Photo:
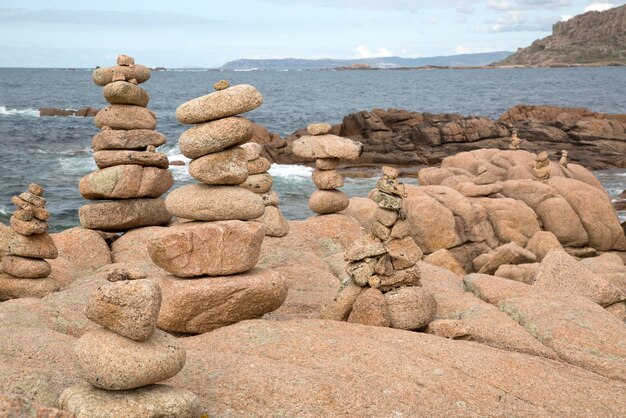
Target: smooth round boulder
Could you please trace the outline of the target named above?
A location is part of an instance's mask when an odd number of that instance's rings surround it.
[[[143,150],[150,146],[157,147],[166,143],[166,137],[161,133],[151,130],[146,129],[122,130],[107,129],[101,131],[94,136],[92,140],[92,147],[94,151],[107,150]]]
[[[259,143],[253,142],[247,142],[241,145],[241,146],[246,152],[247,160],[250,161],[258,159],[261,155],[263,149],[261,145]]]
[[[48,277],[51,272],[51,267],[49,263],[42,259],[30,258],[11,255],[5,255],[2,259],[0,266],[1,266],[0,271],[15,277],[35,279]]]
[[[340,159],[336,158],[319,158],[315,160],[316,169],[321,170],[334,170],[338,168],[340,163]]]
[[[327,123],[312,123],[307,126],[307,133],[310,135],[321,135],[328,134],[332,129],[332,125],[331,125]]]
[[[155,167],[163,169],[167,169],[169,166],[168,156],[166,154],[162,153],[143,151],[123,150],[104,150],[94,152],[94,160],[99,169],[121,165],[130,165],[134,164],[146,167]]]
[[[257,174],[249,175],[246,179],[240,186],[245,189],[249,190],[257,194],[265,193],[270,191],[272,186],[273,180],[270,174],[266,173]]]
[[[323,190],[333,190],[342,187],[344,184],[344,178],[340,173],[335,170],[323,170],[315,169],[312,174],[312,178],[313,182],[318,189]]]
[[[6,254],[24,257],[46,259],[54,259],[58,257],[58,251],[50,235],[44,234],[25,236],[18,233],[9,227],[0,223],[0,257]],[[259,216],[263,213],[261,212]]]
[[[265,226],[265,235],[275,237],[283,237],[288,233],[289,229],[289,225],[278,208],[274,206],[266,206],[264,214],[256,220]]]
[[[252,137],[254,132],[252,122],[242,117],[230,117],[196,125],[183,132],[179,138],[179,148],[182,154],[189,158],[193,159],[231,147],[249,141]]]
[[[356,159],[362,155],[363,151],[363,145],[359,142],[346,138],[330,134],[314,136],[307,135],[293,142],[292,148],[293,154],[303,158],[320,159],[334,158],[352,160]]]
[[[155,130],[157,125],[156,115],[151,111],[143,107],[131,105],[124,105],[117,104],[110,105],[100,110],[95,117],[95,123],[98,128],[108,127],[112,129],[126,130],[141,129]]]
[[[265,173],[271,168],[271,162],[264,157],[260,157],[253,160],[248,160],[247,166],[248,174],[251,175]]]
[[[203,184],[194,184],[181,187],[170,192],[165,201],[165,206],[170,213],[178,217],[185,219],[205,221],[232,220],[249,220],[257,218],[263,214],[265,209],[263,201],[258,195],[238,186],[211,186]]]
[[[327,214],[340,212],[349,206],[349,199],[346,194],[338,190],[316,190],[311,196],[309,200],[309,208],[314,212],[318,214]]]
[[[0,273],[0,301],[5,301],[10,299],[25,298],[42,298],[54,292],[59,290],[59,286],[57,282],[51,278],[40,278],[36,279],[18,278],[5,273]]]
[[[140,87],[127,81],[116,81],[106,85],[103,90],[104,99],[111,104],[121,104],[134,105],[144,107],[148,106],[149,98],[148,93]]]
[[[245,151],[239,147],[234,147],[206,155],[193,160],[189,164],[189,174],[197,180],[209,185],[238,185],[246,181],[248,175],[246,155]]]
[[[189,101],[179,106],[176,110],[176,117],[179,122],[186,124],[195,124],[223,118],[247,112],[255,109],[262,104],[263,98],[256,88],[250,85],[241,84],[218,91],[209,94]]]
[[[175,376],[184,366],[186,359],[186,353],[183,347],[175,337],[165,332],[158,330],[146,341],[138,342],[122,336],[104,328],[100,328],[86,333],[78,339],[74,350],[79,368],[81,377],[96,387],[107,390],[128,390],[160,382]]]
[[[387,303],[390,319],[390,327],[405,330],[416,330],[424,327],[434,319],[436,311],[437,305],[435,298],[432,292],[419,286],[412,286],[396,288],[385,293],[384,296]]]
[[[136,64],[132,66],[116,66],[97,68],[92,74],[92,79],[95,84],[99,86],[104,86],[113,82],[113,79],[116,74],[120,74],[124,76],[125,80],[135,80],[140,84],[146,81],[150,78],[150,69],[142,65]]]
[[[79,219],[81,224],[84,228],[100,230],[110,232],[121,232],[136,228],[147,226],[155,226],[167,224],[172,218],[172,214],[167,210],[164,199],[128,199],[124,200],[96,203],[82,206],[79,210]]]
[[[256,222],[246,222],[233,220],[216,222],[189,222],[171,227],[150,239],[147,245],[148,253],[155,264],[172,274],[179,277],[218,276],[241,273],[252,269],[258,261],[265,232],[264,226]]]
[[[139,165],[118,165],[93,172],[82,178],[79,183],[79,191],[83,197],[90,200],[109,199],[154,198],[159,197],[167,191],[173,185],[174,181],[173,177],[170,171],[152,167],[143,167]]]
[[[202,407],[197,397],[191,391],[161,384],[148,386],[126,391],[107,391],[97,388],[85,383],[79,383],[64,390],[59,399],[59,406],[64,410],[75,414],[76,418],[113,418],[126,417],[159,418],[169,417],[184,418],[197,418],[202,416]]]

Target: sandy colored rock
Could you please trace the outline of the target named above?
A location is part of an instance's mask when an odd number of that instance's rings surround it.
[[[378,289],[372,288],[368,288],[359,294],[352,306],[352,310],[349,315],[348,322],[364,325],[387,327],[390,325],[390,316],[385,297]]]
[[[323,170],[315,169],[312,174],[312,178],[313,182],[318,189],[325,190],[331,190],[343,187],[344,183],[344,178],[340,173],[335,170]]]
[[[261,154],[263,150],[262,146],[258,143],[254,142],[247,142],[241,145],[241,146],[246,152],[246,157],[248,161],[253,161],[259,158],[260,158]]]
[[[311,196],[309,200],[309,208],[314,212],[318,214],[327,214],[339,212],[347,208],[349,204],[349,200],[346,194],[338,190],[316,190]]]
[[[292,148],[294,154],[300,157],[314,159],[321,159],[332,158],[352,160],[357,159],[363,152],[363,145],[359,142],[346,138],[330,134],[315,136],[304,136],[293,142]]]
[[[552,233],[548,231],[538,231],[528,242],[525,248],[534,254],[539,262],[553,249],[561,249],[563,248],[556,236]]]
[[[345,270],[355,283],[359,286],[364,286],[368,285],[370,279],[375,273],[375,268],[377,264],[376,260],[372,258],[365,258],[367,259],[354,262],[350,262],[345,268]]]
[[[268,192],[260,194],[258,194],[261,198],[266,207],[269,206],[278,206],[279,202],[279,197],[277,193],[273,191],[268,191]]]
[[[374,202],[378,203],[378,206],[382,208],[394,210],[398,210],[402,209],[402,199],[396,196],[385,193],[378,191],[376,191],[371,197]]]
[[[398,218],[398,212],[394,210],[386,209],[379,207],[374,211],[374,218],[383,225],[391,228]]]
[[[421,274],[417,263],[415,266],[400,270],[396,270],[390,275],[383,275],[379,274],[372,276],[369,281],[369,285],[374,288],[377,288],[383,291],[387,291],[397,287],[406,286],[419,286],[421,282]]]
[[[396,239],[401,239],[406,237],[410,235],[411,231],[411,224],[406,220],[398,220],[394,225],[391,230],[390,237]]]
[[[264,213],[265,207],[262,200],[258,195],[238,186],[210,186],[202,184],[193,184],[178,188],[169,193],[165,201],[167,209],[174,215],[184,219],[211,221],[224,220],[251,220],[259,217]]]
[[[127,200],[96,203],[82,206],[79,210],[79,219],[81,224],[84,228],[115,232],[118,231],[124,231],[145,226],[162,225],[167,223],[171,220],[172,216],[168,211],[164,200],[160,199],[129,199]]]
[[[491,251],[476,258],[473,262],[476,271],[485,274],[493,274],[502,264],[516,264],[531,263],[536,261],[536,256],[529,251],[521,247],[514,242],[512,242],[499,246]]]
[[[332,301],[323,307],[320,313],[320,317],[323,319],[339,321],[347,321],[352,309],[353,304],[364,289],[363,287],[355,285],[354,283],[350,283],[339,292],[333,301]]]
[[[532,287],[527,284],[504,278],[490,275],[473,273],[465,276],[463,279],[466,289],[471,292],[482,300],[493,305],[498,306],[501,301],[511,298],[523,297],[527,295],[532,291]]]
[[[28,236],[31,235],[37,235],[42,234],[48,231],[48,223],[46,222],[35,219],[29,221],[25,221],[21,220],[15,216],[10,217],[10,224],[13,230],[19,234]]]
[[[134,164],[132,165],[118,165],[93,172],[82,178],[79,183],[79,190],[82,196],[89,200],[110,199],[123,199],[154,198],[159,197],[167,191],[173,185],[174,181],[173,177],[170,171],[154,167],[144,167]]]
[[[450,271],[460,276],[465,276],[467,273],[463,267],[454,256],[448,250],[444,249],[440,249],[426,256],[423,261],[432,265],[440,267]]]
[[[195,124],[220,119],[254,110],[262,104],[263,98],[256,88],[250,85],[245,84],[237,85],[185,102],[176,109],[176,117],[179,122],[186,124]]]
[[[61,395],[58,403],[62,408],[75,414],[76,418],[113,418],[122,417],[155,418],[173,417],[182,418],[196,418],[202,416],[203,410],[197,397],[190,391],[166,385],[152,385],[128,391],[107,391],[97,388],[85,383],[80,383],[66,389]]]
[[[115,81],[104,86],[103,91],[104,98],[108,103],[113,104],[135,105],[136,106],[147,107],[149,100],[149,96],[147,92],[140,87],[127,81]]]
[[[51,278],[40,278],[36,279],[18,278],[4,273],[0,273],[0,301],[5,301],[10,299],[25,298],[42,298],[53,292],[59,291],[59,285]]]
[[[232,220],[217,222],[189,222],[168,228],[162,233],[148,241],[148,251],[153,262],[173,275],[180,277],[219,276],[240,273],[250,270],[256,265],[265,233],[265,228],[261,223]]]
[[[533,284],[540,265],[539,263],[529,263],[525,264],[511,265],[508,264],[502,265],[498,268],[494,274],[496,276],[505,278],[511,280],[513,280],[527,284]]]
[[[74,414],[70,412],[60,410],[55,408],[34,403],[14,394],[4,393],[0,395],[0,416],[7,417],[7,418],[20,417],[64,418],[75,418]]]
[[[264,214],[256,220],[265,226],[265,235],[275,237],[282,237],[286,235],[289,231],[289,224],[280,211],[280,209],[274,206],[266,206]]]
[[[139,342],[126,338],[104,328],[86,332],[77,342],[74,350],[79,365],[81,377],[96,387],[107,390],[123,390],[132,389],[163,381],[177,374],[184,366],[186,359],[185,350],[176,338],[162,331],[158,330],[146,341]]]
[[[394,269],[399,270],[411,267],[421,260],[423,254],[420,248],[410,236],[402,239],[392,239],[385,244],[388,254],[390,255],[392,264]]]
[[[425,327],[434,319],[436,311],[436,299],[431,291],[418,286],[408,286],[394,289],[384,294],[384,297],[387,303],[390,319],[390,325],[392,328],[408,330],[416,330]]]
[[[373,236],[383,241],[385,241],[390,238],[391,230],[390,228],[385,226],[379,222],[375,220],[371,222],[371,224],[370,231]]]
[[[129,165],[134,164],[147,167],[155,167],[165,169],[169,167],[168,157],[164,153],[141,151],[115,150],[104,150],[94,152],[94,159],[97,166],[101,169],[113,166],[122,165]]]
[[[29,191],[19,194],[19,198],[35,207],[36,208],[44,208],[46,203],[46,199]]]
[[[344,255],[344,259],[347,261],[355,261],[362,260],[369,257],[379,256],[385,253],[386,249],[382,241],[370,235],[365,235],[352,243]]]
[[[58,255],[58,251],[52,240],[48,234],[33,235],[25,236],[17,233],[10,228],[0,223],[0,257],[6,254],[32,258],[55,259]]]
[[[242,117],[228,117],[226,118],[196,125],[184,131],[179,138],[179,148],[186,157],[194,159],[212,153],[237,145],[242,144],[250,140],[253,135],[253,126],[250,121]]]
[[[135,79],[138,83],[146,82],[150,77],[150,69],[142,65],[135,64],[132,66],[120,66],[104,67],[94,70],[92,77],[94,83],[99,86],[104,86],[112,82],[114,74],[116,73],[122,74],[125,78],[127,80]]]
[[[158,321],[159,328],[172,332],[195,333],[203,333],[248,319],[258,318],[279,308],[287,296],[287,286],[281,274],[273,270],[256,268],[243,274],[220,277],[200,278],[192,280],[179,279],[173,276],[162,277],[159,282],[162,290],[163,300]]]
[[[247,170],[249,175],[265,173],[270,169],[271,165],[270,161],[263,157],[258,158],[253,160],[249,160],[247,164]]]
[[[331,125],[327,123],[313,123],[308,125],[306,129],[308,134],[311,135],[322,135],[330,133],[332,129],[332,125]]]
[[[155,114],[151,111],[143,107],[130,105],[109,105],[99,111],[95,118],[95,123],[98,128],[102,128],[106,126],[116,130],[148,129],[152,130],[156,129],[157,122]]]
[[[105,283],[92,293],[87,304],[86,317],[92,321],[122,336],[138,341],[146,341],[154,334],[161,302],[161,292],[157,283],[150,280],[137,280],[135,281],[120,281]]]
[[[321,170],[335,170],[339,167],[340,163],[340,159],[336,158],[319,158],[315,160],[315,163],[316,169]]]
[[[273,182],[272,176],[267,173],[258,174],[248,175],[247,179],[240,185],[243,188],[253,192],[257,194],[265,193],[271,190]]]
[[[1,259],[0,270],[7,274],[15,277],[35,279],[48,277],[51,272],[50,264],[44,260],[35,258],[29,258],[11,255],[6,255]]]
[[[197,180],[210,185],[237,185],[243,183],[248,178],[247,163],[245,156],[245,151],[239,147],[235,147],[209,154],[193,160],[189,164],[189,174]]]
[[[121,130],[106,129],[102,130],[93,137],[92,142],[92,147],[94,151],[107,150],[143,150],[149,146],[153,146],[157,147],[166,143],[166,139],[164,135],[153,130],[145,129]]]

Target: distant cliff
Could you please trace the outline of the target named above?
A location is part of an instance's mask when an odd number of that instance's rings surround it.
[[[626,64],[626,4],[603,12],[590,12],[576,16],[564,22],[558,22],[553,25],[553,35],[536,41],[528,48],[521,48],[515,53],[503,60],[494,64],[498,66],[507,65],[541,65],[578,64],[604,64],[617,63]]]

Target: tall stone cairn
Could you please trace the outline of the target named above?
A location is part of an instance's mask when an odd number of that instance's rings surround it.
[[[308,135],[302,137],[293,143],[293,153],[298,156],[310,159],[315,159],[316,168],[313,172],[312,179],[318,190],[313,193],[309,200],[309,206],[312,211],[318,214],[330,214],[340,212],[348,207],[349,201],[347,195],[338,189],[344,185],[344,178],[337,170],[341,159],[351,160],[356,159],[363,153],[363,147],[361,143],[350,139],[331,134],[332,125],[324,123],[316,123],[308,125],[307,130]]]
[[[166,207],[176,217],[194,222],[181,222],[149,240],[148,250],[153,262],[171,274],[162,278],[160,284],[163,294],[163,302],[158,323],[160,328],[171,332],[202,333],[247,319],[259,318],[281,306],[287,295],[287,285],[279,273],[271,270],[256,268],[266,230],[264,223],[253,221],[265,214],[266,207],[260,194],[253,193],[250,189],[265,193],[271,188],[271,176],[261,173],[253,175],[248,179],[248,153],[241,146],[253,137],[253,124],[238,114],[253,110],[262,104],[263,97],[252,85],[238,85],[230,87],[226,81],[220,81],[214,86],[217,91],[182,104],[175,112],[179,122],[194,125],[179,136],[179,147],[182,153],[192,160],[189,165],[190,175],[202,183],[183,186],[173,191],[166,197]]]
[[[10,220],[10,228],[0,223],[0,301],[17,298],[30,297],[41,298],[59,289],[56,281],[49,277],[51,273],[51,266],[45,259],[55,259],[58,255],[57,249],[51,237],[47,234],[50,214],[45,208],[46,200],[43,196],[45,190],[39,185],[33,183],[28,187],[28,191],[12,197],[12,202],[17,208]]]
[[[150,79],[150,70],[146,67],[135,63],[132,57],[120,55],[117,60],[117,66],[95,69],[92,77],[95,84],[103,87],[104,98],[110,105],[99,111],[95,118],[95,125],[102,130],[93,137],[94,159],[99,170],[89,174],[80,180],[79,191],[84,198],[91,200],[110,200],[82,206],[79,211],[80,224],[85,228],[112,232],[121,232],[140,227],[162,225],[170,222],[171,216],[160,198],[174,183],[166,153],[157,153],[155,149],[166,142],[165,136],[155,130],[157,124],[156,115],[147,108],[150,95],[138,85]]]
[[[321,318],[409,330],[417,330],[426,326],[434,317],[436,310],[436,303],[433,293],[421,287],[418,263],[424,254],[410,235],[410,227],[403,210],[403,200],[407,195],[404,185],[398,180],[398,170],[391,167],[383,167],[383,176],[378,182],[376,188],[371,197],[378,205],[371,226],[370,233],[357,240],[344,254],[344,258],[348,263],[346,271],[352,279],[339,293],[333,302],[324,307]]]
[[[279,200],[278,194],[272,190],[272,185],[273,181],[271,176],[268,172],[271,167],[271,162],[267,159],[261,156],[262,148],[260,144],[253,142],[249,142],[240,146],[246,151],[248,175],[247,179],[241,186],[257,194],[262,198],[265,205],[265,213],[257,220],[265,225],[265,236],[282,237],[288,233],[289,229],[289,225],[278,208]]]
[[[186,363],[186,350],[174,336],[156,329],[161,300],[161,291],[157,282],[149,279],[129,280],[134,276],[121,272],[107,275],[107,281],[91,295],[87,303],[86,317],[102,327],[89,331],[79,338],[74,350],[81,378],[86,381],[67,388],[61,395],[59,401],[61,408],[74,413],[79,417],[172,417],[197,418],[201,415],[199,401],[193,393],[158,383],[175,376]]]

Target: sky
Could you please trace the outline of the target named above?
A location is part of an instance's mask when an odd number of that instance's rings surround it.
[[[120,52],[134,56],[137,62],[150,66],[177,67],[217,67],[228,61],[241,58],[363,58],[383,56],[422,57],[498,51],[514,51],[550,34],[553,23],[590,10],[604,10],[626,3],[615,0],[491,0],[471,1],[449,0],[204,0],[109,0],[100,2],[68,0],[0,0],[0,67],[90,67],[111,65]]]

